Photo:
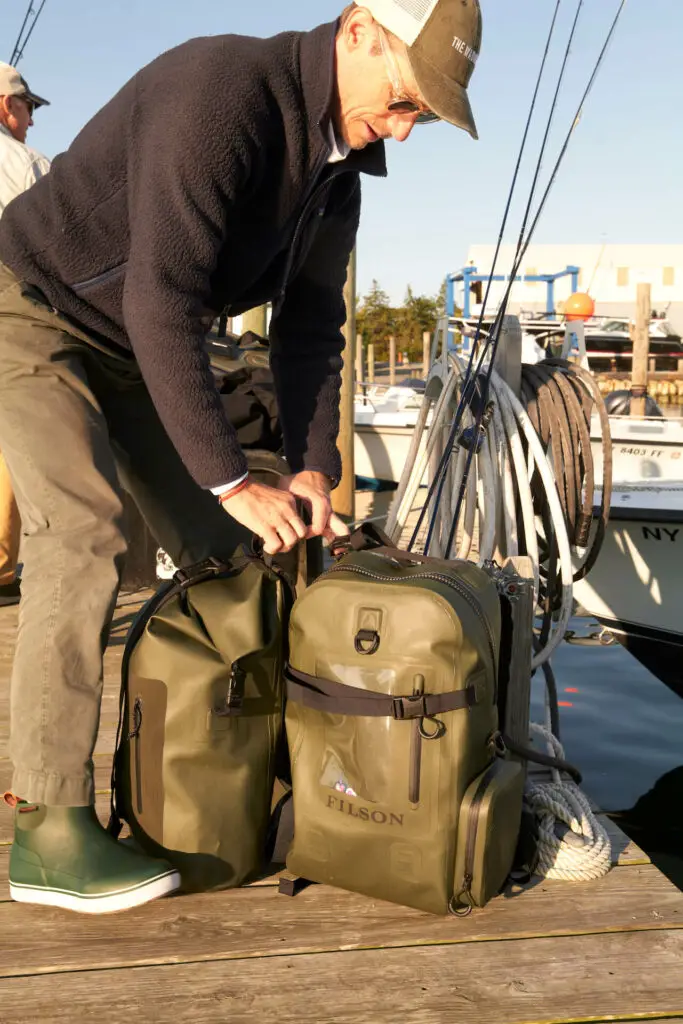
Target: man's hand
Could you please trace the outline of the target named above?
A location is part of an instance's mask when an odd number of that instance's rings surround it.
[[[278,483],[278,489],[300,498],[309,509],[311,523],[306,532],[306,538],[322,536],[329,541],[349,534],[349,530],[342,520],[332,511],[330,499],[331,482],[323,473],[315,471],[303,471],[293,475],[281,477]]]
[[[298,514],[294,496],[279,489],[250,480],[236,493],[232,496],[228,493],[222,503],[225,511],[244,526],[263,540],[265,553],[271,555],[292,550],[300,540],[306,538],[307,532],[306,526]]]

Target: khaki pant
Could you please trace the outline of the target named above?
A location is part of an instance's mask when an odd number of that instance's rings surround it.
[[[181,461],[160,422],[134,362],[106,354],[97,343],[47,306],[43,298],[0,265],[0,446],[8,466],[22,522],[23,542],[22,602],[11,686],[10,710],[14,792],[28,801],[70,806],[93,802],[92,755],[99,725],[103,653],[116,601],[126,546],[123,523],[122,485],[131,493],[154,536],[179,567],[213,555],[226,558],[250,536],[223,511],[213,496],[196,485]]]
[[[16,571],[20,537],[20,519],[16,503],[9,473],[4,457],[0,454],[0,586],[13,582]]]

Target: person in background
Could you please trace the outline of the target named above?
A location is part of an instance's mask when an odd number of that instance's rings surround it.
[[[32,93],[28,85],[16,69],[8,64],[0,62],[0,217],[10,201],[30,187],[50,170],[50,162],[46,157],[25,144],[28,129],[33,125],[33,112],[40,106],[49,105],[48,101]],[[0,607],[17,604],[20,599],[20,583],[16,574],[20,535],[20,519],[5,459],[0,452]]]

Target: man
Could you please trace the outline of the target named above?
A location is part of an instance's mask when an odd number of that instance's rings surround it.
[[[443,117],[477,136],[466,92],[481,41],[479,0],[433,0],[419,12],[404,0],[369,0],[345,10],[339,22],[267,39],[226,36],[196,39],[164,54],[136,75],[84,129],[42,182],[11,206],[0,226],[0,441],[13,479],[25,530],[24,591],[12,686],[13,805],[18,801],[9,881],[14,898],[99,912],[144,902],[174,888],[179,880],[166,864],[135,853],[103,832],[93,812],[92,757],[100,709],[102,649],[112,614],[126,545],[122,525],[121,485],[130,490],[161,545],[177,565],[233,552],[240,528],[262,537],[267,553],[290,550],[307,532],[294,498],[309,505],[311,536],[332,536],[346,530],[330,509],[329,494],[341,475],[336,443],[344,310],[343,287],[360,211],[359,172],[385,175],[383,139],[406,140],[417,121]],[[216,390],[203,345],[205,326],[224,308],[233,315],[272,299],[271,356],[290,475],[277,490],[252,480]]]
[[[33,124],[34,109],[49,103],[31,92],[27,83],[14,68],[0,61],[0,217],[9,202],[32,185],[49,171],[48,159],[24,144],[28,129]],[[20,586],[16,576],[20,534],[20,520],[5,460],[0,453],[0,607],[19,603]]]

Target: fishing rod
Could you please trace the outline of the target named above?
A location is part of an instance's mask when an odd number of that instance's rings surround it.
[[[550,134],[555,118],[558,102],[584,1],[579,0],[567,42],[539,153],[526,207],[520,229],[509,283],[489,337],[492,347],[488,371],[482,389],[482,400],[475,416],[474,433],[475,443],[470,446],[464,468],[463,475],[453,516],[453,521],[456,525],[454,530],[452,523],[444,556],[448,557],[459,519],[466,492],[467,484],[473,458],[477,448],[476,441],[479,437],[494,364],[504,317],[515,278],[521,261],[519,257],[524,245],[524,240],[538,184]],[[483,362],[481,358],[477,370],[477,377]]]
[[[553,124],[559,97],[584,0],[579,0],[567,43],[534,173],[528,200],[519,234],[515,258],[521,249],[533,202],[551,129]],[[490,378],[486,378],[480,401],[476,410],[473,431],[473,442],[469,447],[463,474],[462,485],[456,505],[455,521],[458,522],[473,458],[478,448],[477,443],[485,410]],[[439,467],[441,477],[438,494],[434,502],[432,517],[425,543],[425,553],[427,553],[435,527],[448,469],[464,407],[456,411],[452,431],[444,451],[445,458],[443,468]],[[464,396],[469,380],[475,386],[483,360],[481,357],[476,374],[471,374],[473,361],[478,349],[479,335],[489,297],[498,256],[506,224],[511,199],[510,195],[479,320],[478,328],[473,341],[470,362],[465,372]],[[482,354],[485,355],[492,340],[497,338],[502,328],[501,310],[507,307],[506,301],[499,311]],[[545,64],[559,8],[559,3],[555,10],[541,69]],[[535,104],[535,94],[523,142],[524,146]],[[468,395],[465,403],[469,405],[473,395]],[[538,77],[536,94],[540,85],[540,76]],[[444,555],[448,557],[450,545]],[[513,180],[513,190],[516,183],[516,176]]]
[[[550,47],[554,33],[558,15],[562,0],[556,0],[556,5],[547,38],[544,52],[536,83],[508,196],[493,261],[492,268],[474,338],[470,360],[466,373],[466,380],[470,372],[475,356],[484,318],[485,309],[491,290],[493,276],[501,248],[515,190],[537,101]],[[411,549],[422,526],[435,490],[438,490],[435,505],[440,503],[445,483],[445,470],[448,464],[448,453],[455,439],[449,437],[449,442],[439,464],[409,545]],[[454,423],[458,421],[464,411],[468,398],[464,388],[460,400],[454,419]],[[433,522],[430,526],[426,543],[427,548],[431,540]]]
[[[23,56],[25,48],[28,43],[45,6],[47,0],[42,0],[39,8],[36,13],[30,0],[24,19],[15,43],[9,63],[13,66],[16,66]],[[23,36],[27,23],[32,13],[34,15],[32,23],[25,37]]]
[[[491,353],[490,361],[483,388],[484,398],[475,418],[474,443],[468,454],[467,468],[470,468],[484,415],[488,392],[498,347],[503,317],[506,311],[513,285],[546,205],[574,133],[580,122],[583,111],[607,52],[626,4],[626,0],[621,0],[574,117],[531,225],[521,245],[519,245],[509,281],[493,329],[481,354],[475,374],[475,379],[479,375],[487,354]],[[465,495],[467,480],[465,474],[460,489],[445,552],[445,558],[450,553]],[[449,449],[453,445],[449,435],[450,446],[446,448],[446,465],[452,453]],[[459,424],[454,423],[454,428],[451,432],[454,441]],[[414,541],[416,534],[413,535],[411,546]]]

